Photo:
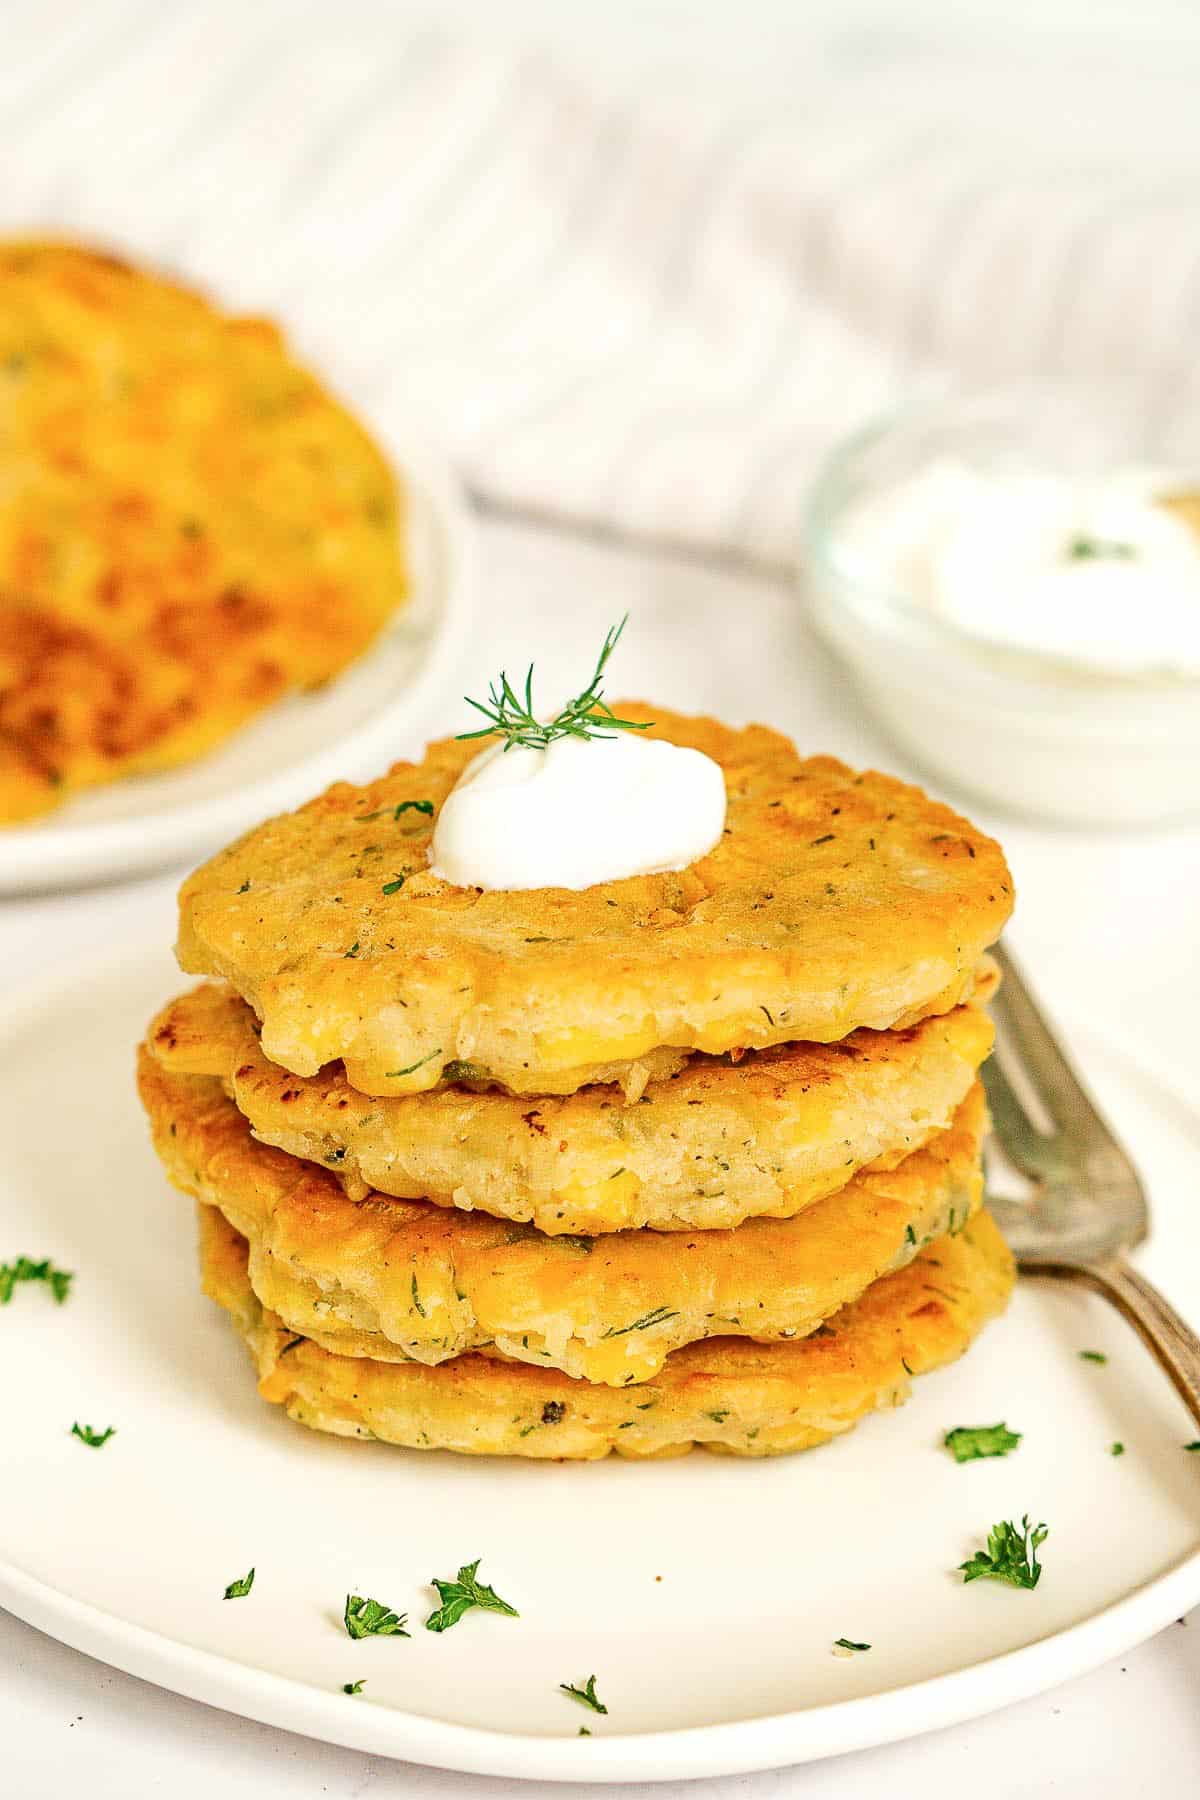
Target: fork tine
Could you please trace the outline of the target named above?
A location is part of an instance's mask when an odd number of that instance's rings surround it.
[[[993,1006],[1002,1043],[1028,1071],[1031,1083],[1062,1135],[1077,1145],[1115,1145],[1114,1137],[1064,1055],[1045,1018],[1034,1001],[1015,962],[1001,944],[993,950],[1003,970],[1003,981]]]
[[[1058,1171],[1062,1159],[1054,1147],[1058,1139],[1048,1139],[1031,1119],[1005,1071],[999,1053],[994,1053],[984,1064],[981,1071],[994,1131],[1009,1159],[1021,1173],[1036,1180]]]
[[[1024,1207],[1001,1206],[1006,1232],[1022,1266],[1044,1270],[1063,1264],[1080,1266],[1131,1248],[1144,1239],[1150,1221],[1145,1195],[1136,1169],[1083,1088],[1031,996],[1011,956],[996,948],[1005,979],[996,1000],[997,1054],[983,1072],[1000,1142],[1011,1164],[1035,1182],[1035,1192]]]

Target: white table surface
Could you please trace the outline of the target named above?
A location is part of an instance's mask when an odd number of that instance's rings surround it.
[[[460,722],[459,691],[478,691],[502,661],[515,669],[536,653],[548,697],[565,690],[592,656],[608,624],[628,608],[632,616],[611,689],[738,720],[758,717],[791,732],[805,751],[826,750],[908,774],[903,760],[876,732],[807,630],[797,593],[780,583],[496,520],[482,520],[474,627],[460,677],[422,718],[397,723],[397,755]],[[416,1793],[448,1797],[515,1795],[521,1784],[428,1771],[322,1745],[213,1711],[102,1667],[0,1613],[0,1792],[9,1800],[55,1800],[73,1790],[104,1800],[170,1793],[174,1800],[281,1800]],[[1200,1772],[1200,1619],[1200,1610],[1125,1658],[1046,1696],[938,1735],[821,1765],[687,1786],[708,1800],[800,1794],[822,1800],[880,1800],[919,1791],[930,1800],[956,1800],[966,1779],[974,1800],[1006,1800],[1016,1792],[1107,1798],[1188,1790]],[[1010,935],[1052,1011],[1079,1022],[1196,1091],[1195,1019],[1200,1013],[1200,958],[1196,953],[1200,829],[1106,837],[1020,823],[971,807],[977,819],[1000,834],[1014,868],[1020,899]],[[7,903],[0,907],[0,984],[10,988],[28,971],[51,961],[60,967],[135,917],[158,942],[173,936],[176,871],[128,886]],[[554,1786],[555,1795],[595,1793],[595,1788]]]

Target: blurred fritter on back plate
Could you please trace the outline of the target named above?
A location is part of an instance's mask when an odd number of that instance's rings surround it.
[[[280,332],[266,320],[225,316],[195,292],[102,254],[69,243],[11,242],[0,245],[0,823],[15,824],[47,812],[75,792],[122,776],[167,768],[202,755],[282,695],[321,684],[369,646],[406,594],[402,497],[387,461],[361,425],[291,358]]]

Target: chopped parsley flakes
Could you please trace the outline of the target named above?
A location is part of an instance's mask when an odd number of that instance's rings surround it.
[[[72,1426],[70,1435],[74,1436],[90,1447],[101,1447],[116,1433],[116,1428],[110,1425],[102,1432],[98,1432],[89,1425],[81,1425],[77,1421]]]
[[[423,1058],[404,1068],[386,1072],[386,1078],[401,1078],[409,1075],[429,1063],[442,1052],[440,1046]]]
[[[982,1578],[1002,1580],[1018,1588],[1032,1589],[1037,1586],[1042,1571],[1037,1552],[1049,1533],[1044,1522],[1032,1527],[1027,1513],[1018,1528],[1012,1521],[1002,1521],[993,1526],[989,1532],[986,1550],[976,1551],[972,1557],[958,1567],[967,1583]]]
[[[1135,546],[1123,541],[1106,539],[1082,533],[1070,541],[1066,550],[1067,559],[1078,561],[1099,559],[1108,560],[1131,560],[1137,555]]]
[[[850,1653],[868,1652],[872,1647],[870,1643],[854,1641],[844,1637],[840,1637],[834,1641],[834,1649]]]
[[[978,1459],[1004,1456],[1016,1449],[1021,1441],[1022,1434],[1012,1433],[1002,1421],[994,1426],[969,1427],[959,1426],[947,1431],[943,1440],[945,1449],[950,1450],[957,1463],[964,1463]]]
[[[607,1706],[598,1699],[595,1688],[596,1678],[594,1674],[589,1676],[584,1686],[562,1683],[558,1684],[560,1691],[599,1714],[607,1714]]]
[[[67,1299],[70,1284],[74,1277],[72,1273],[57,1268],[49,1258],[36,1261],[21,1255],[12,1263],[0,1263],[0,1305],[10,1303],[16,1284],[27,1282],[44,1282],[49,1286],[57,1303],[61,1304]]]
[[[1096,1350],[1086,1349],[1078,1352],[1080,1359],[1102,1366],[1106,1365],[1108,1361],[1107,1355]]]
[[[659,1306],[626,1326],[618,1328],[610,1326],[601,1336],[606,1339],[617,1337],[639,1330],[650,1328],[678,1315],[675,1311]]]
[[[353,1682],[344,1683],[342,1689],[343,1694],[353,1696],[361,1693],[365,1684],[365,1677]]]
[[[407,1614],[397,1614],[384,1603],[347,1593],[343,1618],[347,1634],[353,1639],[358,1640],[371,1636],[411,1636],[404,1628],[407,1622]]]
[[[450,1629],[470,1610],[477,1608],[516,1617],[520,1615],[516,1609],[497,1595],[493,1588],[478,1581],[476,1573],[481,1559],[476,1558],[474,1562],[460,1567],[457,1576],[453,1581],[433,1577],[431,1584],[436,1588],[442,1603],[425,1621],[426,1629],[439,1633]]]
[[[393,821],[398,821],[404,813],[411,810],[432,817],[434,810],[433,802],[428,800],[415,800],[409,799],[392,806],[385,806],[363,815],[357,815],[354,822],[369,822],[391,814]]]
[[[446,1063],[443,1073],[444,1080],[449,1083],[463,1081],[487,1081],[489,1077],[487,1069],[480,1065],[467,1060],[452,1059]]]
[[[227,1600],[244,1597],[250,1593],[255,1577],[255,1570],[253,1566],[246,1575],[231,1582],[224,1591],[223,1599]]]

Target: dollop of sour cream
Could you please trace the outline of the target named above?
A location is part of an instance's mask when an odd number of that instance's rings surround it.
[[[606,738],[557,737],[545,749],[493,745],[470,763],[440,809],[429,858],[434,874],[456,885],[488,889],[583,888],[622,878],[682,869],[712,850],[723,834],[727,795],[721,766],[701,752],[637,733],[623,733]]]
[[[941,458],[910,478],[859,503],[843,520],[844,559],[853,574],[874,586],[881,585],[980,640],[1043,653],[1107,675],[1200,674],[1200,504],[1194,500],[1200,481],[1179,473],[1130,467],[1093,478],[1076,478],[1034,470],[986,471]]]

